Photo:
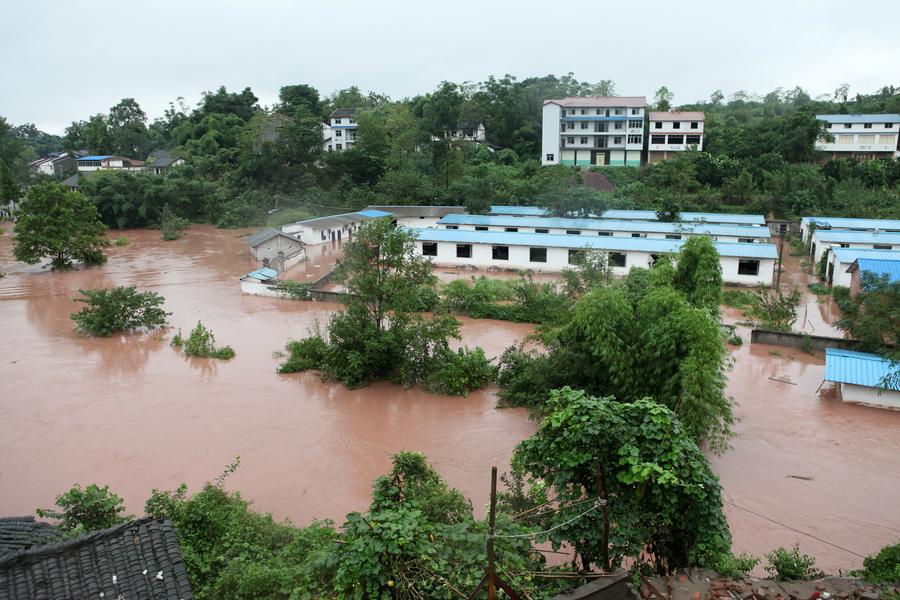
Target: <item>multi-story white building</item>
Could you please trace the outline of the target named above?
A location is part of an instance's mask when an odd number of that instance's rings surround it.
[[[647,161],[652,164],[672,157],[687,150],[694,149],[699,151],[703,150],[704,120],[704,112],[684,112],[672,111],[670,112],[653,112],[649,113],[648,152]]]
[[[870,159],[900,157],[900,147],[898,147],[898,130],[900,130],[900,114],[864,114],[850,115],[834,114],[830,115],[816,115],[817,120],[826,122],[826,132],[832,136],[832,142],[821,139],[816,142],[816,150],[827,153],[827,159],[847,158]]]
[[[543,107],[541,162],[545,165],[591,166],[596,165],[640,166],[643,149],[644,124],[646,97],[573,97],[545,100]]]
[[[329,123],[323,129],[324,145],[325,151],[340,151],[352,148],[357,141],[358,125],[354,118],[356,108],[338,108],[332,112],[329,118]]]

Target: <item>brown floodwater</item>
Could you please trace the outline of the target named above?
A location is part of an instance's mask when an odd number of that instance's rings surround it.
[[[346,513],[368,507],[371,481],[389,469],[391,455],[401,450],[421,450],[448,481],[472,499],[479,513],[488,498],[490,466],[506,467],[513,447],[536,429],[524,410],[496,409],[496,390],[486,389],[464,398],[444,397],[384,383],[356,391],[322,381],[312,373],[277,376],[275,351],[327,318],[337,305],[241,296],[237,278],[255,267],[241,233],[193,225],[181,241],[161,242],[157,231],[125,231],[131,245],[110,248],[107,266],[65,273],[48,273],[13,261],[8,224],[0,244],[0,340],[0,515],[33,514],[34,508],[51,506],[55,496],[77,482],[106,484],[125,497],[129,511],[139,513],[152,488],[170,489],[185,481],[193,489],[216,477],[237,454],[242,465],[229,481],[260,509],[302,524],[315,517],[342,520]],[[164,295],[172,326],[188,330],[200,319],[215,332],[218,343],[234,346],[237,358],[226,362],[184,358],[167,344],[174,329],[155,334],[89,338],[74,333],[69,315],[79,307],[73,301],[78,289],[118,286],[132,285]],[[529,326],[462,319],[463,342],[482,346],[491,357],[532,331]],[[317,278],[334,260],[338,250],[330,245],[311,248],[311,260],[290,271],[299,280]]]
[[[236,278],[256,267],[241,236],[247,233],[192,226],[182,240],[162,243],[154,231],[127,231],[131,245],[111,248],[107,266],[65,273],[49,273],[13,261],[8,224],[0,244],[0,330],[0,515],[30,514],[76,482],[108,484],[125,498],[129,511],[139,513],[152,488],[170,489],[185,481],[193,489],[217,476],[238,453],[242,464],[229,483],[262,510],[302,523],[325,516],[340,521],[347,512],[368,507],[371,481],[389,468],[391,454],[404,449],[421,450],[450,483],[470,497],[479,513],[487,500],[490,465],[505,468],[514,445],[536,429],[523,410],[495,408],[497,390],[487,389],[463,398],[443,397],[384,383],[356,391],[321,381],[312,373],[277,376],[274,352],[328,318],[338,305],[241,296]],[[825,359],[785,348],[749,344],[749,330],[738,327],[745,344],[731,351],[735,361],[728,384],[739,419],[730,451],[711,460],[721,479],[736,552],[762,553],[796,541],[828,571],[860,566],[861,557],[900,537],[900,412],[842,404],[823,380]],[[238,357],[226,362],[184,358],[167,345],[172,332],[96,339],[74,334],[70,317],[78,289],[130,285],[163,294],[172,325],[186,330],[200,320],[213,329],[219,343],[233,345]],[[462,343],[481,346],[493,357],[531,331],[530,326],[496,321],[462,319]],[[787,259],[784,280],[804,289],[804,300],[818,333],[829,330],[834,314],[805,289],[807,279]],[[310,259],[288,273],[298,280],[316,280],[339,257],[339,248],[330,245],[310,247]],[[443,281],[473,272],[442,270]],[[738,322],[740,315],[728,308],[725,319]]]

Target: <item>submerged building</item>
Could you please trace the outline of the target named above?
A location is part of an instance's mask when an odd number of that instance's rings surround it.
[[[874,354],[828,348],[826,352],[825,380],[836,383],[843,402],[847,402],[900,410],[900,386],[896,386],[896,381],[889,381],[888,376],[900,366],[881,356]]]

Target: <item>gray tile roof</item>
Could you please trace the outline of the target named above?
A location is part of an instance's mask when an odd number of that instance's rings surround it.
[[[173,156],[169,150],[161,149],[152,151],[147,159],[146,163],[148,167],[168,167],[178,160],[178,157]]]
[[[281,231],[271,228],[265,228],[247,237],[247,242],[251,247],[255,247],[279,235],[283,235]]]
[[[356,112],[356,108],[337,108],[332,112],[330,116],[331,118],[338,117],[352,116]]]
[[[0,561],[7,554],[29,549],[33,546],[56,542],[62,539],[64,533],[49,523],[36,521],[31,515],[21,517],[6,517],[0,518]]]
[[[168,520],[142,519],[109,529],[91,533],[63,542],[33,547],[0,557],[0,599],[80,599],[85,598],[177,600],[194,600],[173,524]]]
[[[437,206],[415,205],[369,205],[367,209],[377,210],[389,212],[395,217],[442,217],[449,214],[463,214],[467,211],[464,206]]]

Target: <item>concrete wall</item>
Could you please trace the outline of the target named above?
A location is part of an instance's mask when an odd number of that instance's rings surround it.
[[[561,133],[560,128],[560,118],[561,114],[560,107],[555,104],[545,104],[543,107],[542,124],[542,147],[540,159],[542,165],[551,165],[560,164],[560,137]],[[547,160],[548,153],[553,155],[553,160]]]
[[[844,383],[840,383],[841,398],[843,402],[868,405],[897,410],[900,410],[900,392],[893,390],[883,391],[879,396],[877,388]]]
[[[398,226],[413,228],[430,228],[435,227],[440,219],[440,217],[399,217],[395,219]]]
[[[280,254],[286,257],[289,257],[303,250],[303,244],[298,240],[290,240],[282,236],[277,236],[255,247],[251,247],[251,256],[259,261],[276,259]]]
[[[757,329],[752,329],[751,334],[751,343],[761,343],[801,349],[808,342],[810,350],[823,351],[828,348],[845,349],[854,349],[858,343],[854,340],[821,336],[807,335],[796,333],[780,332]]]
[[[664,232],[640,232],[640,237],[655,239],[685,239],[694,235],[707,235],[700,233],[696,234],[689,232],[683,231],[676,234],[668,234]],[[600,236],[597,229],[580,229],[576,228],[572,231],[579,231],[579,235],[586,237],[618,237],[633,238],[632,233],[638,232],[613,230],[609,231],[612,236]],[[738,243],[741,238],[737,236],[718,235],[709,237],[715,241]],[[461,230],[476,231],[476,225],[461,224],[450,227],[443,225],[438,227],[442,229],[451,229],[455,228]],[[547,227],[547,233],[553,234],[566,235],[568,230],[561,228]],[[479,227],[487,227],[487,231],[505,232],[508,226],[499,226],[492,225]],[[519,233],[535,233],[535,227],[517,227]],[[755,243],[770,243],[770,238],[752,238]],[[678,238],[667,238],[667,235],[678,235]]]
[[[331,227],[324,227],[315,225],[290,224],[282,227],[283,232],[297,238],[307,245],[316,245],[339,240],[344,241],[350,237],[352,233],[360,228],[364,219],[360,217],[360,220]]]

